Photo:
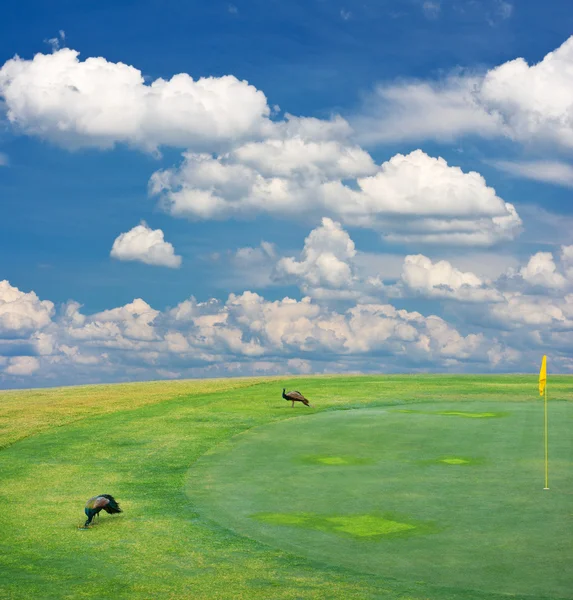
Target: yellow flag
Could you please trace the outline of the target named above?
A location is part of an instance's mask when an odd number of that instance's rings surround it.
[[[541,396],[543,396],[545,390],[546,384],[547,375],[546,370],[546,355],[544,355],[542,359],[542,362],[539,377],[539,391]]]

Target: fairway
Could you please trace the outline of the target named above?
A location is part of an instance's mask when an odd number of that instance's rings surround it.
[[[330,412],[287,420],[243,434],[204,458],[190,471],[189,492],[203,513],[239,533],[308,558],[368,573],[436,584],[493,591],[573,598],[573,491],[571,437],[566,403],[553,403],[552,490],[542,491],[543,467],[538,407],[534,404],[470,402],[461,409],[458,404],[427,404],[416,409],[390,408]]]
[[[543,492],[543,403],[538,400],[536,376],[413,376],[309,376],[297,379],[295,385],[309,397],[314,408],[292,407],[280,397],[282,388],[295,382],[276,378],[165,382],[0,393],[0,599],[16,600],[103,599],[146,600],[151,598],[217,600],[506,600],[572,599],[571,566],[573,558],[572,377],[553,377],[550,404],[550,492]],[[94,527],[83,531],[85,501],[101,492],[114,495],[125,512],[102,516]]]

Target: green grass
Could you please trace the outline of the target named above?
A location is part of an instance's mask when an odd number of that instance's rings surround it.
[[[190,471],[190,497],[201,513],[233,531],[306,558],[378,576],[417,580],[432,584],[500,592],[573,597],[573,574],[569,566],[573,557],[571,518],[573,483],[570,473],[573,457],[568,402],[557,401],[552,404],[552,493],[542,491],[543,472],[542,403],[496,402],[506,416],[494,419],[457,419],[453,425],[451,414],[463,416],[466,412],[451,410],[453,403],[436,403],[434,411],[398,412],[378,408],[328,412],[284,421],[254,429],[205,455]],[[320,449],[326,456],[353,451],[358,459],[370,459],[369,464],[303,464],[311,448]],[[495,403],[467,401],[468,414],[490,414]]]
[[[309,397],[314,408],[294,407],[280,398],[280,391],[294,382],[275,378],[133,384],[0,393],[0,597],[14,599],[106,598],[305,599],[318,598],[412,600],[501,600],[508,589],[491,584],[510,581],[513,565],[504,560],[533,538],[537,545],[516,553],[521,573],[528,567],[545,586],[531,593],[515,587],[513,598],[572,598],[573,585],[563,594],[545,571],[544,550],[572,562],[571,450],[570,419],[573,378],[551,377],[550,415],[561,414],[550,422],[551,432],[566,429],[559,448],[553,443],[551,491],[541,493],[542,403],[536,398],[536,376],[427,376],[297,378],[295,386]],[[502,472],[513,473],[517,453],[528,451],[518,472],[531,474],[530,480],[508,478],[496,489],[470,496],[470,512],[459,524],[479,539],[470,570],[496,556],[486,582],[452,580],[450,571],[439,577],[431,567],[443,543],[464,537],[447,523],[452,507],[439,496],[440,485],[459,490],[460,477],[474,478],[477,470],[490,472],[493,457]],[[229,522],[227,508],[204,504],[210,494],[220,504],[222,491],[231,506],[236,485],[258,498],[267,483],[249,480],[248,468],[229,483],[219,469],[236,469],[244,459],[228,451],[271,434],[278,427],[290,435],[289,445],[268,446],[250,467],[278,473],[270,482],[280,487],[291,504],[248,506],[246,498],[235,498],[237,524]],[[334,448],[328,436],[316,437],[329,419],[343,423],[361,407],[380,413],[371,429],[377,429],[384,413],[399,422],[423,420],[427,426],[386,430],[387,458],[374,461],[365,439]],[[424,545],[433,552],[427,555],[425,569],[413,570],[409,553],[394,553],[392,568],[375,570],[300,547],[300,535],[331,540],[372,549],[384,544],[414,544],[417,564],[422,566]],[[364,497],[361,503],[347,499],[356,482],[368,492],[368,478],[356,479],[359,471],[382,469],[395,485],[394,505],[383,507]],[[112,493],[126,511],[118,516],[104,515],[95,527],[82,531],[84,501],[96,493]],[[292,505],[302,479],[289,476],[288,469],[313,471],[307,481],[329,485],[339,495],[321,507],[321,493],[309,494],[314,506]],[[505,413],[499,418],[461,418],[461,414],[439,415],[439,410],[457,413]],[[422,462],[455,458],[479,461],[468,465]],[[269,523],[251,516],[264,512],[292,524]],[[536,532],[545,528],[559,536],[541,541]],[[432,449],[432,456],[408,455],[412,448]],[[476,427],[481,435],[471,440],[466,433]],[[427,435],[438,432],[450,445]],[[422,488],[415,484],[421,473],[426,473]],[[394,412],[390,409],[414,409],[420,413]],[[409,489],[398,490],[412,476]],[[499,510],[502,501],[513,510]],[[510,435],[506,438],[498,434],[506,428]]]
[[[308,513],[262,513],[252,515],[255,519],[267,524],[291,527],[301,527],[305,529],[315,530],[335,534],[345,534],[357,539],[387,537],[414,533],[420,529],[417,524],[407,523],[395,519],[400,518],[393,515],[352,515],[327,517]],[[430,532],[427,528],[424,532]]]

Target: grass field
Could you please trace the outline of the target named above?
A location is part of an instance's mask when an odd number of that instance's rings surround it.
[[[550,491],[543,492],[543,409],[536,393],[536,376],[424,376],[314,377],[296,379],[239,379],[93,386],[0,393],[0,598],[126,598],[301,599],[314,598],[418,600],[499,600],[508,598],[573,599],[573,426],[573,377],[553,376],[550,380]],[[82,531],[84,502],[97,493],[113,493],[125,510],[120,516],[103,515],[95,527]],[[279,397],[283,385],[305,392],[315,407],[291,406]]]

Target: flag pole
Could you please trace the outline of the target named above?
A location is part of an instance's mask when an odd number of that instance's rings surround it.
[[[547,398],[547,384],[545,381],[545,386],[544,391],[545,395],[544,410],[545,420],[544,418],[545,424],[545,428],[544,426],[545,432],[545,485],[544,490],[549,490],[548,481],[548,421]]]

